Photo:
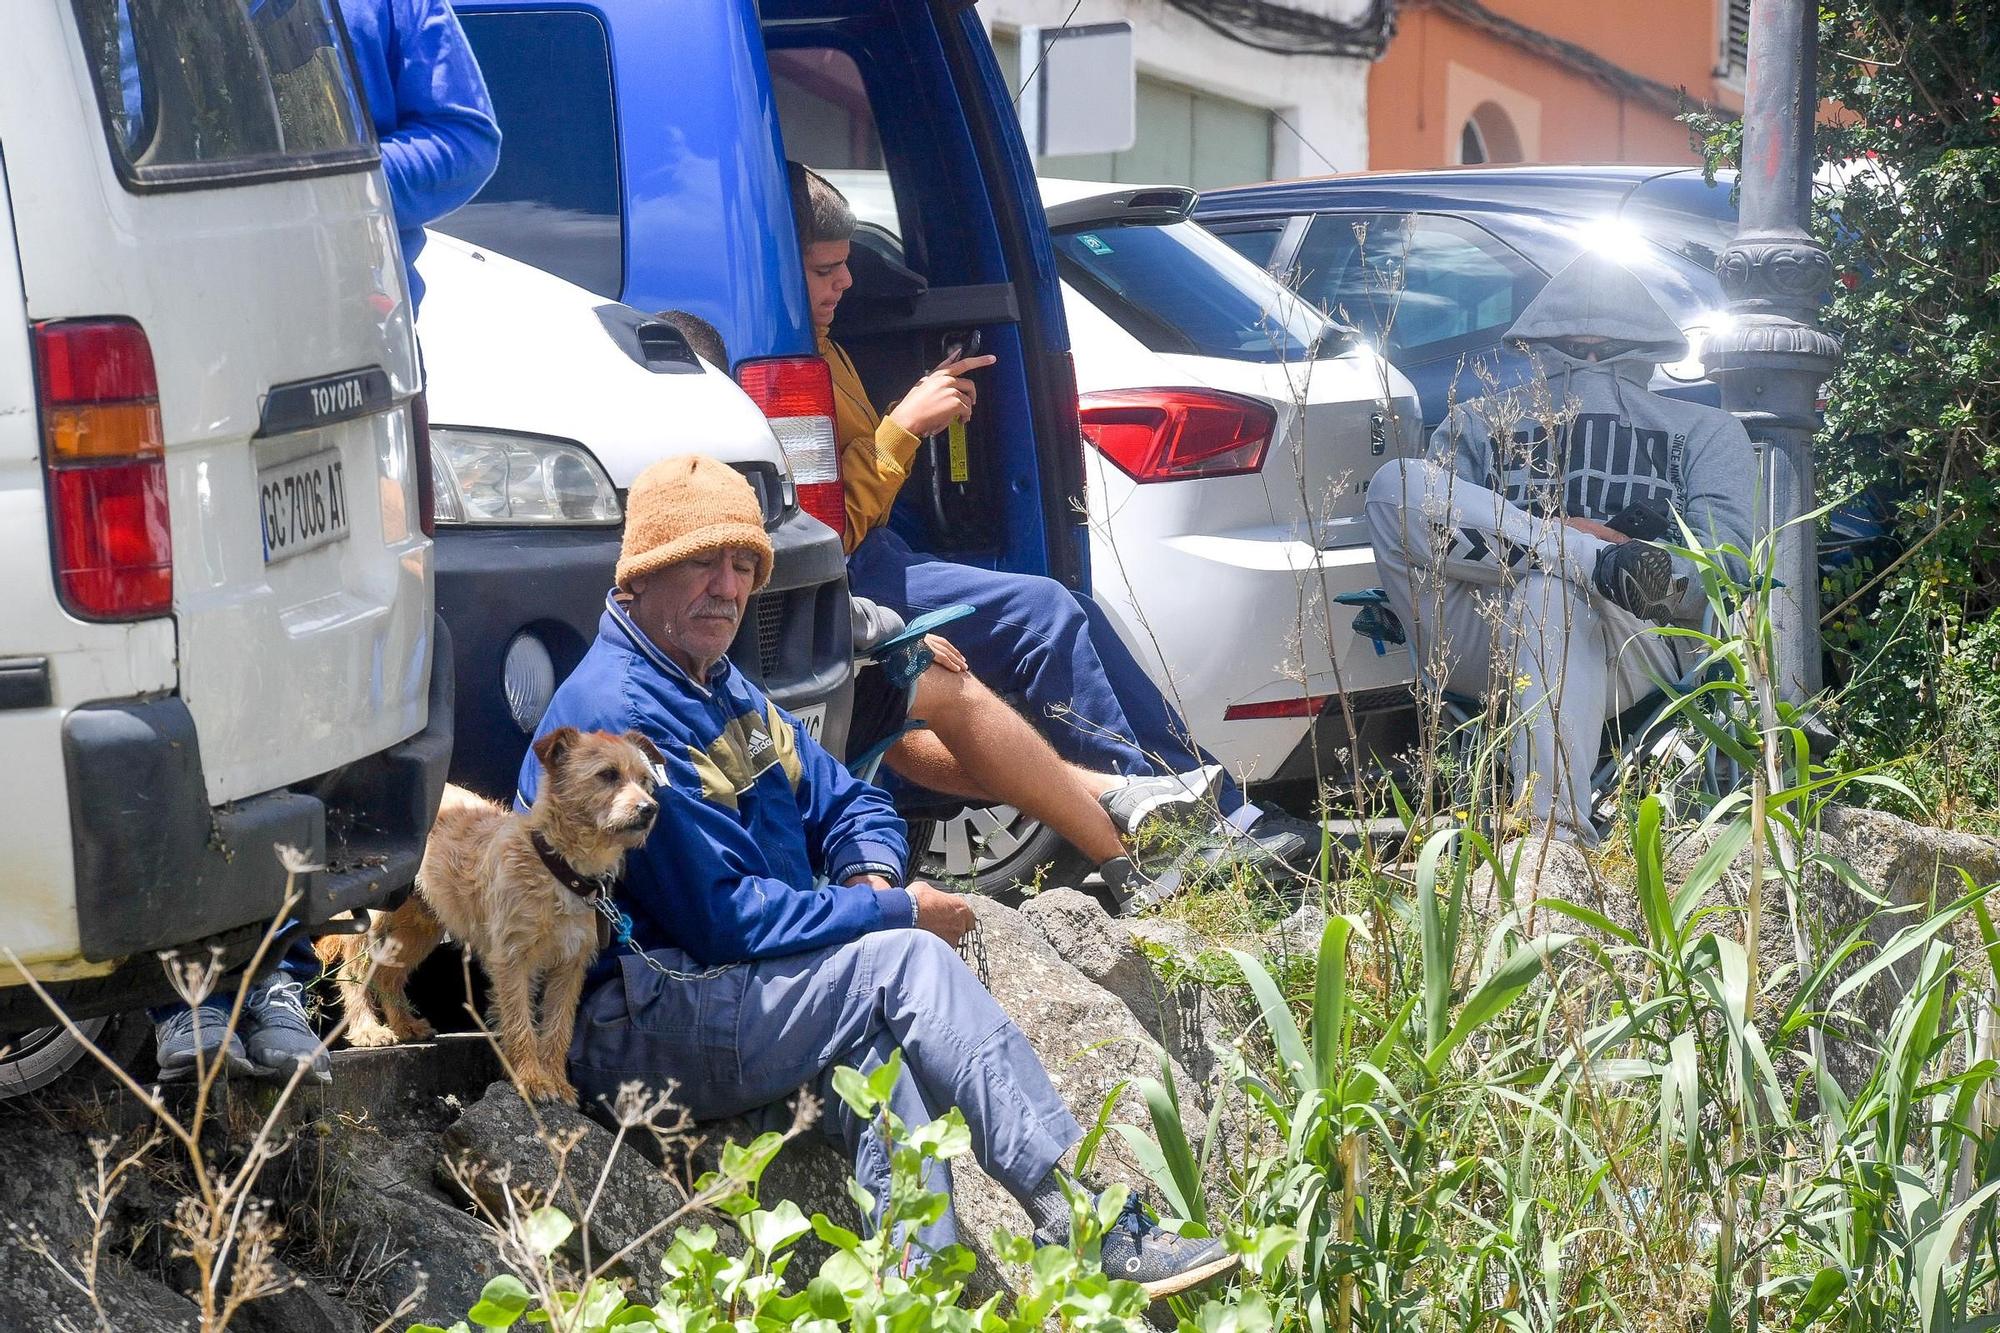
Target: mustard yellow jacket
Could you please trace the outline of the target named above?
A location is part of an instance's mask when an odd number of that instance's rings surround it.
[[[846,528],[843,538],[844,551],[850,555],[868,534],[885,523],[914,458],[920,440],[893,421],[879,415],[868,398],[859,375],[848,355],[822,331],[817,336],[817,349],[829,366],[834,386],[839,466],[844,492]]]

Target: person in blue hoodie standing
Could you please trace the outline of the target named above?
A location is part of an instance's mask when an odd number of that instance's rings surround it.
[[[501,135],[481,71],[448,0],[339,0],[361,86],[377,135],[403,256],[413,313],[421,302],[424,286],[414,264],[424,245],[424,227],[469,202],[492,175],[500,157]]]
[[[481,72],[448,0],[339,0],[356,71],[378,139],[414,317],[424,289],[414,263],[424,244],[424,227],[471,200],[497,166],[501,137]],[[304,1009],[301,983],[318,975],[320,964],[303,938],[246,994],[239,1035],[227,1029],[228,992],[219,992],[197,1010],[181,1004],[154,1011],[159,1077],[167,1081],[193,1078],[200,1065],[222,1059],[234,1073],[286,1079],[300,1063],[321,1083],[331,1081],[330,1060]],[[266,0],[252,9],[253,21],[267,11],[275,22],[294,0]]]
[[[749,483],[724,463],[698,455],[655,462],[631,486],[616,582],[594,644],[553,696],[537,738],[561,727],[643,733],[664,755],[657,822],[646,844],[630,856],[614,902],[630,919],[629,939],[598,959],[578,1017],[568,1065],[585,1104],[609,1105],[628,1082],[666,1090],[698,1121],[730,1117],[780,1102],[804,1085],[823,1100],[822,1129],[849,1154],[858,1181],[878,1202],[888,1199],[890,1166],[877,1126],[831,1094],[835,1067],[878,1068],[900,1051],[903,1064],[890,1107],[908,1126],[927,1124],[952,1106],[963,1112],[979,1165],[1019,1201],[1045,1243],[1067,1243],[1070,1215],[1060,1162],[1082,1133],[1028,1042],[953,949],[978,922],[964,898],[906,878],[907,832],[885,793],[851,775],[726,658],[752,593],[769,579],[774,553]],[[1233,1262],[1216,1240],[1188,1241],[1159,1229],[1133,1203],[1102,1243],[1104,1268],[1162,1295],[1192,1286]],[[911,1238],[934,1251],[956,1240],[949,1211]],[[533,802],[542,773],[532,749],[522,766],[518,801]],[[948,1193],[949,1173],[936,1169],[929,1186]]]

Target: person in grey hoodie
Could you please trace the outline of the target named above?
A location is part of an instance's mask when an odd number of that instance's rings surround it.
[[[1655,542],[1683,543],[1679,518],[1702,546],[1750,550],[1757,471],[1753,449],[1741,422],[1719,408],[1658,396],[1647,387],[1655,366],[1687,355],[1683,332],[1636,277],[1609,257],[1587,252],[1553,277],[1506,334],[1530,352],[1540,374],[1528,384],[1456,406],[1433,434],[1426,458],[1390,460],[1369,483],[1365,512],[1386,595],[1412,634],[1421,668],[1433,684],[1476,698],[1507,691],[1515,704],[1509,756],[1516,791],[1538,823],[1553,823],[1559,837],[1594,845],[1591,780],[1604,723],[1680,672],[1675,639],[1651,631],[1663,625],[1698,626],[1707,606],[1694,563]]]

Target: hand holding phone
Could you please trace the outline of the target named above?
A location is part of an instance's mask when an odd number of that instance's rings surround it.
[[[1663,501],[1649,498],[1632,503],[1605,521],[1606,526],[1634,540],[1656,542],[1668,539],[1678,534],[1679,528],[1671,508]]]

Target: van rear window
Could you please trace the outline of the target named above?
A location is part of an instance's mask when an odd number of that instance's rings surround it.
[[[378,157],[371,126],[363,114],[330,0],[259,0],[197,5],[181,0],[74,0],[88,65],[104,117],[113,160],[128,187],[169,188],[301,175],[373,165]]]
[[[470,203],[436,224],[440,230],[557,275],[596,294],[618,300],[624,284],[622,193],[608,34],[592,13],[560,11],[463,12],[460,21],[481,67],[506,146],[496,171]],[[677,131],[663,127],[677,160],[682,154]]]

